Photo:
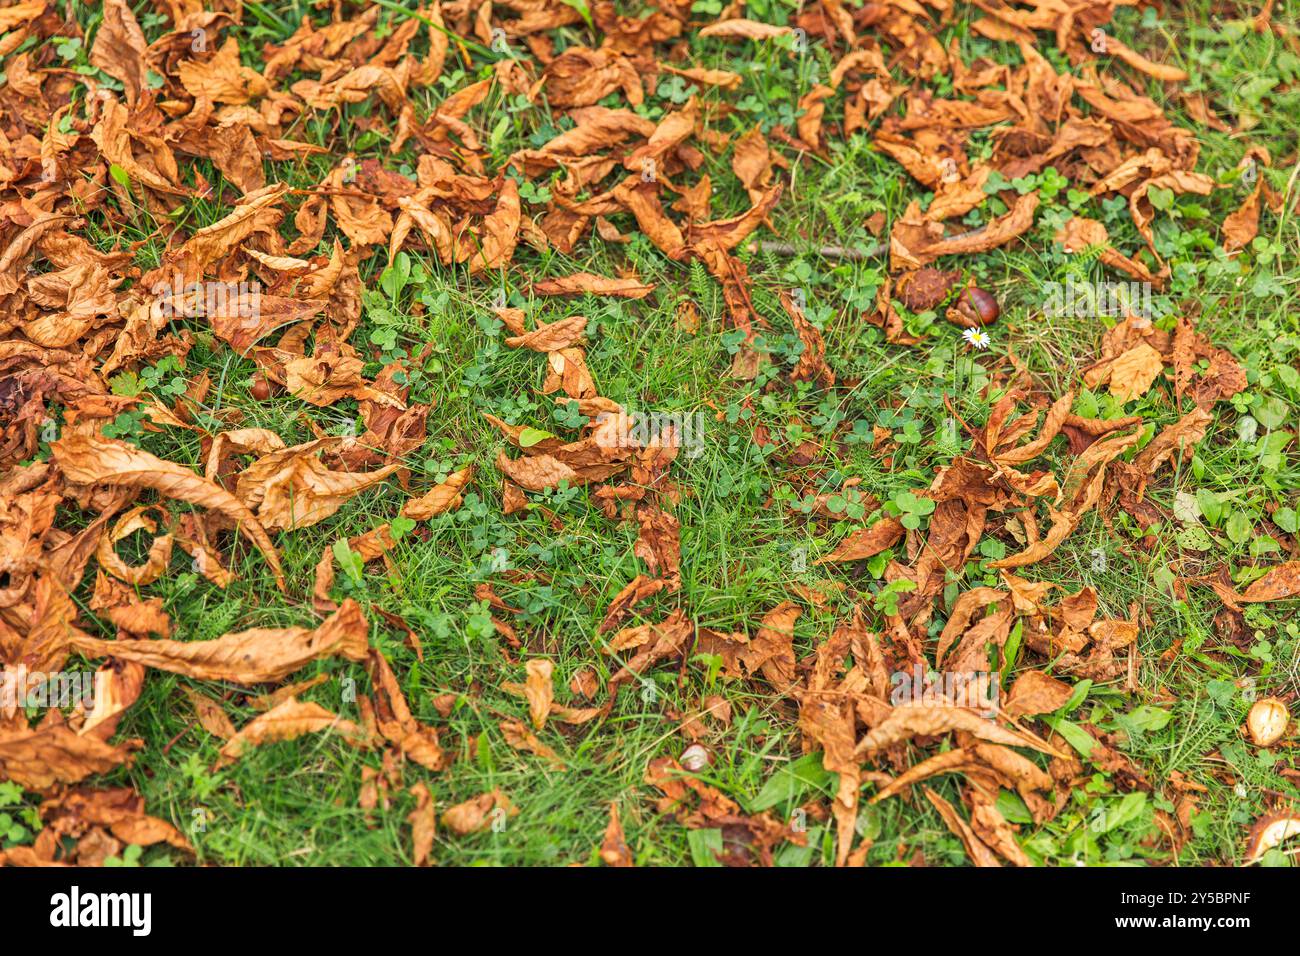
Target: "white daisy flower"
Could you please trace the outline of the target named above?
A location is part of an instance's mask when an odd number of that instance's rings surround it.
[[[981,329],[975,328],[967,328],[963,330],[962,337],[967,343],[977,349],[986,349],[991,343],[991,338],[988,333]]]

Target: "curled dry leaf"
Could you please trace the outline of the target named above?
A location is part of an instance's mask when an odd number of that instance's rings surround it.
[[[369,667],[375,689],[375,709],[377,726],[383,737],[396,747],[401,755],[430,770],[442,770],[448,761],[441,747],[437,730],[433,727],[420,723],[412,713],[397,678],[384,656],[377,649],[372,649],[369,658]]]
[[[1113,359],[1099,374],[1084,377],[1091,388],[1108,382],[1110,394],[1123,404],[1144,396],[1163,369],[1163,359],[1159,352],[1146,343],[1140,343]]]
[[[365,363],[356,355],[344,353],[319,354],[315,355],[294,360],[284,364],[285,385],[290,394],[313,405],[324,407],[333,405],[345,398],[370,401],[401,407],[401,402],[365,382],[361,373]]]
[[[167,821],[145,814],[144,799],[127,788],[95,789],[83,787],[65,791],[42,802],[39,811],[46,830],[55,838],[81,838],[93,827],[104,827],[123,843],[149,847],[163,842],[187,853],[194,851],[185,836]],[[85,863],[84,854],[78,862]]]
[[[610,802],[609,820],[600,849],[601,860],[606,866],[617,867],[630,867],[635,865],[631,851],[626,842],[616,802]]]
[[[1005,818],[997,806],[995,799],[977,783],[973,783],[965,789],[966,801],[970,810],[970,827],[980,840],[1013,865],[1024,867],[1032,866],[1033,862],[1016,840],[1016,830]]]
[[[103,18],[90,51],[90,63],[122,82],[128,104],[134,104],[147,88],[147,69],[145,59],[147,44],[143,33],[126,0],[106,0],[103,6]]]
[[[1256,603],[1283,600],[1300,595],[1300,561],[1291,561],[1270,569],[1261,577],[1250,584],[1242,594],[1237,597],[1238,601],[1244,603]]]
[[[89,657],[111,657],[199,679],[251,684],[280,680],[314,660],[337,655],[356,661],[364,660],[367,656],[369,628],[359,605],[353,599],[348,599],[317,628],[257,628],[230,634],[211,640],[193,642],[125,639],[106,641],[86,636],[72,636],[72,647]]]
[[[278,554],[264,528],[255,515],[238,499],[213,482],[179,465],[166,461],[120,441],[81,434],[70,434],[50,444],[53,458],[69,481],[78,484],[148,487],[165,496],[215,510],[233,521],[240,532],[248,537],[262,552],[271,567],[281,591],[286,587]]]
[[[694,625],[681,609],[677,609],[661,621],[622,630],[612,637],[605,653],[617,653],[617,647],[637,651],[610,679],[607,685],[611,698],[623,684],[639,678],[653,666],[663,660],[676,657],[683,651],[694,632]]]
[[[214,701],[193,688],[185,687],[183,691],[193,707],[201,726],[212,735],[222,740],[228,740],[234,737],[237,731],[224,709]]]
[[[755,637],[738,656],[743,665],[751,674],[760,673],[774,686],[781,690],[787,690],[793,682],[795,670],[795,657],[793,647],[794,624],[803,612],[794,602],[783,602],[765,615]]]
[[[369,472],[340,471],[329,468],[321,459],[321,452],[341,446],[342,438],[324,438],[272,452],[258,459],[237,477],[236,493],[242,502],[256,513],[260,526],[272,530],[305,528],[320,522],[334,514],[350,498],[379,484],[403,466],[399,461]]]
[[[949,829],[961,842],[973,864],[978,867],[1001,867],[994,853],[979,839],[971,828],[950,803],[926,786],[923,791],[928,801],[934,806]]]
[[[308,733],[316,733],[332,730],[354,745],[365,746],[366,735],[357,725],[340,717],[318,704],[298,701],[295,697],[290,697],[268,711],[254,718],[222,746],[217,766],[223,766],[239,758],[247,748],[294,739]]]
[[[1034,670],[1026,672],[1020,675],[1012,686],[1007,702],[1003,709],[1007,715],[1013,717],[1030,716],[1054,712],[1068,702],[1074,692],[1068,685],[1049,676],[1043,672]]]
[[[499,727],[508,744],[516,750],[527,751],[545,760],[557,769],[564,769],[565,763],[554,750],[539,739],[526,724],[520,721],[505,718],[499,723]]]
[[[436,815],[432,799],[426,783],[420,782],[411,787],[409,792],[416,798],[417,804],[407,818],[412,830],[412,864],[418,867],[432,864],[431,854],[436,833]]]
[[[1227,216],[1222,224],[1223,246],[1227,252],[1235,252],[1244,249],[1254,240],[1258,233],[1259,225],[1261,191],[1263,187],[1262,177],[1239,208]]]
[[[7,728],[0,731],[0,775],[27,789],[43,790],[60,783],[76,783],[92,775],[109,772],[124,762],[129,754],[125,748],[110,745],[95,735],[79,735],[59,719],[48,719],[34,728]]]
[[[525,686],[525,693],[528,701],[530,716],[534,727],[539,730],[543,728],[550,711],[554,693],[553,678],[553,664],[549,659],[535,658],[527,662],[526,668],[527,676]]]
[[[153,534],[157,531],[157,524],[148,514],[152,506],[137,506],[118,519],[111,532],[100,539],[97,556],[100,565],[113,576],[127,583],[138,587],[147,585],[158,579],[167,569],[172,553],[173,537],[169,534],[159,535],[151,543],[146,563],[136,566],[128,566],[116,553],[113,546],[140,529]]]
[[[900,220],[891,235],[891,260],[896,267],[917,268],[927,265],[942,256],[985,252],[1003,245],[1028,232],[1033,225],[1035,212],[1041,202],[1037,192],[1030,192],[1018,198],[1010,211],[979,229],[953,237],[942,237],[941,226],[936,235],[929,220],[919,220],[911,211]]]
[[[818,560],[817,564],[823,564],[859,560],[871,557],[898,543],[904,536],[905,530],[899,520],[891,517],[882,517],[869,527],[852,532],[828,555]]]
[[[441,816],[441,823],[445,828],[458,835],[465,835],[482,830],[494,825],[503,825],[510,816],[517,815],[518,811],[500,789],[494,789],[450,808]]]
[[[475,469],[472,465],[450,475],[446,480],[421,497],[408,500],[401,508],[401,516],[418,521],[427,520],[438,515],[456,510],[463,500],[461,493],[473,477]]]
[[[715,22],[704,27],[698,32],[698,36],[732,39],[762,40],[787,35],[793,32],[790,27],[774,25],[742,18],[734,18]]]
[[[540,325],[531,332],[506,338],[506,344],[511,347],[529,349],[541,352],[550,352],[582,344],[587,321],[585,316],[574,315],[545,325]]]
[[[1134,458],[1133,465],[1144,475],[1153,475],[1178,452],[1187,453],[1204,437],[1214,418],[1206,411],[1198,407],[1173,424],[1165,428]]]
[[[532,288],[534,293],[541,296],[559,296],[578,295],[587,293],[633,299],[643,298],[654,290],[654,286],[644,284],[634,279],[606,277],[583,272],[558,278],[543,280],[533,284]]]
[[[894,708],[883,722],[871,730],[858,742],[857,749],[859,755],[881,750],[919,735],[930,736],[956,730],[968,733],[982,740],[1013,747],[1027,747],[1051,754],[1056,752],[1042,742],[1013,731],[1007,730],[969,710],[941,703],[921,702],[909,702]]]

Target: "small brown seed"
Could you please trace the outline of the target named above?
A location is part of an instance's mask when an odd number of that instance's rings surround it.
[[[992,294],[971,284],[961,292],[954,304],[946,313],[946,318],[951,322],[964,328],[972,328],[986,326],[996,322],[1000,316],[1000,308],[996,299]]]
[[[264,401],[270,398],[273,393],[273,389],[270,380],[264,375],[260,373],[254,376],[252,384],[250,388],[250,393],[255,400]]]

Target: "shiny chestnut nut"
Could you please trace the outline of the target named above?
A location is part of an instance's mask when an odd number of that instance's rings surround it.
[[[969,285],[959,294],[952,307],[947,310],[946,317],[949,321],[963,328],[975,328],[989,325],[997,321],[1000,315],[1000,308],[996,299],[992,294],[974,285]]]
[[[255,400],[264,401],[270,398],[274,392],[274,387],[270,380],[262,373],[257,373],[253,378],[250,390],[251,395]]]

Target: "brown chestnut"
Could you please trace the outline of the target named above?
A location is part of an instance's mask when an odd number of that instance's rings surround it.
[[[992,294],[974,285],[968,285],[958,296],[952,307],[947,310],[946,317],[949,321],[963,328],[975,328],[989,325],[997,321],[1000,315],[1000,308],[996,299]]]
[[[271,383],[267,377],[261,373],[257,373],[253,378],[250,390],[251,395],[255,400],[264,401],[270,398],[273,393],[273,388]]]

